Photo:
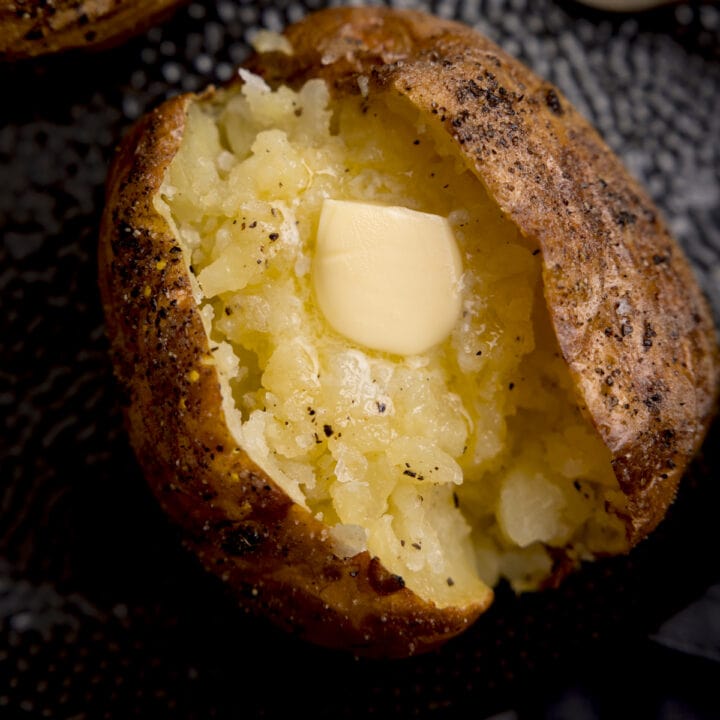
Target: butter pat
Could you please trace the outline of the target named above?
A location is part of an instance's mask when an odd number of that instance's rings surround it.
[[[313,268],[313,283],[319,307],[330,325],[339,333],[351,340],[372,349],[403,355],[421,354],[441,342],[449,335],[460,313],[462,261],[450,224],[446,218],[401,207],[329,199],[324,201],[320,217]]]

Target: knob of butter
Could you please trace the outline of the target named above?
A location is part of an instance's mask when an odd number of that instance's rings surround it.
[[[313,283],[319,308],[331,326],[342,335],[369,348],[404,355],[421,354],[444,340],[450,333],[460,313],[462,261],[450,223],[443,217],[396,206],[326,199],[321,210],[313,268]]]

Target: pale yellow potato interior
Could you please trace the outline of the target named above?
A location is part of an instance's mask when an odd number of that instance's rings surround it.
[[[190,260],[215,360],[228,383],[226,412],[249,456],[291,495],[329,526],[337,554],[349,556],[366,549],[421,596],[443,606],[468,603],[505,577],[518,591],[537,587],[552,572],[553,548],[569,548],[570,557],[579,559],[626,549],[624,525],[605,508],[623,504],[608,453],[576,404],[569,373],[556,345],[541,291],[539,253],[503,215],[446,139],[434,138],[420,116],[397,100],[359,96],[332,102],[323,81],[310,81],[297,93],[283,87],[272,93],[261,80],[246,74],[244,86],[191,105],[181,147],[168,171],[156,205],[172,225]],[[450,218],[464,263],[462,316],[446,341],[420,356],[404,357],[385,354],[352,344],[329,327],[313,301],[311,274],[316,229],[323,198],[371,201],[434,213]]]

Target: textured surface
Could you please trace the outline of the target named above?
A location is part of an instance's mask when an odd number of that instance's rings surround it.
[[[693,656],[692,634],[659,648],[654,639],[670,618],[720,580],[713,557],[719,534],[714,509],[720,500],[717,425],[667,521],[627,559],[594,565],[565,584],[558,593],[514,599],[501,590],[496,606],[472,631],[436,656],[390,665],[361,662],[305,647],[239,615],[224,591],[177,546],[176,537],[152,501],[126,444],[107,355],[96,285],[95,246],[107,163],[115,143],[133,118],[176,92],[227,79],[247,52],[246,39],[258,25],[275,29],[305,13],[301,3],[256,4],[223,1],[184,8],[167,24],[107,53],[2,68],[8,102],[0,111],[0,280],[1,315],[0,396],[5,427],[0,445],[0,717],[67,717],[272,717],[291,708],[334,717],[362,717],[372,710],[441,715],[468,708],[476,718],[507,711],[509,717],[551,709],[578,718],[618,708],[631,682],[636,692],[635,708],[647,717],[714,717],[720,708],[708,680],[718,674],[709,651]],[[476,3],[442,2],[417,6],[470,22],[559,86],[595,124],[656,200],[690,257],[720,317],[720,12],[715,5],[677,5],[640,16],[609,16],[583,7],[541,0],[487,1]],[[649,668],[652,681],[638,680],[638,666]]]

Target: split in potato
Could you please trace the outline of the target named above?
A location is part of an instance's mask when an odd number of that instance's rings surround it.
[[[439,143],[412,107],[358,95],[331,101],[325,81],[312,79],[296,92],[282,85],[275,93],[259,78],[245,73],[243,85],[190,107],[182,144],[167,173],[156,205],[176,233],[195,275],[214,356],[235,409],[229,422],[247,453],[292,499],[325,523],[341,557],[369,551],[414,592],[440,606],[464,604],[484,595],[502,574],[518,588],[536,587],[553,573],[552,547],[577,558],[627,549],[624,525],[616,514],[625,507],[608,451],[584,416],[552,333],[541,292],[539,251],[503,215],[451,145]],[[423,353],[401,355],[378,351],[351,341],[329,326],[312,290],[319,215],[329,199],[407,208],[448,218],[462,255],[461,312],[448,336]],[[381,288],[381,303],[393,304],[393,289]],[[368,310],[359,304],[354,310],[360,317]]]

